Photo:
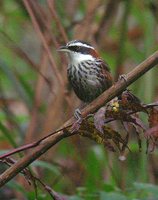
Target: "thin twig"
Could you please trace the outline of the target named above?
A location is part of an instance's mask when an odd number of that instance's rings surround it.
[[[111,26],[113,18],[116,17],[116,14],[118,6],[120,2],[120,0],[112,0],[114,1],[109,0],[104,6],[104,12],[102,18],[100,22],[97,30],[95,34],[95,38],[97,43],[102,43],[102,39],[104,38],[108,31]]]
[[[54,8],[54,1],[50,0],[47,0],[47,3],[50,10],[50,12],[55,21],[58,28],[62,36],[62,38],[63,38],[65,43],[69,42],[68,41],[68,38],[65,31],[63,26],[62,25],[60,20],[57,14],[55,9]]]
[[[53,58],[50,50],[48,46],[47,41],[46,41],[44,36],[41,30],[40,29],[39,25],[35,17],[29,2],[28,0],[23,0],[25,6],[31,18],[33,24],[42,42],[43,46],[45,49],[48,55],[51,65],[53,71],[58,80],[61,87],[61,89],[63,85],[63,81],[61,76],[57,69],[57,68],[54,58]]]
[[[122,64],[124,60],[124,55],[126,54],[125,51],[125,46],[127,37],[128,25],[128,18],[130,13],[131,5],[132,4],[131,0],[127,0],[125,3],[124,13],[123,13],[121,25],[120,30],[120,35],[119,42],[118,55],[116,61],[117,70],[116,73],[116,77],[114,78],[118,78],[120,73],[121,75],[123,72],[123,68]]]
[[[43,93],[42,93],[45,88],[44,82],[39,73],[38,75],[35,88],[34,103],[32,104],[34,104],[32,108],[30,117],[31,117],[29,125],[26,133],[25,142],[31,142],[34,134],[37,129],[39,122],[39,109],[42,103],[43,99],[42,97]],[[44,74],[46,73],[48,61],[48,57],[45,53],[44,49],[41,50],[40,67],[40,71]],[[52,89],[52,87],[49,88]]]
[[[8,152],[1,155],[0,156],[0,160],[1,160],[14,154],[18,153],[22,151],[29,150],[27,149],[33,148],[39,145],[41,142],[55,134],[61,131],[63,131],[63,129],[63,128],[60,129],[55,131],[45,136],[37,141],[35,141],[35,142],[24,145],[17,148],[15,148],[12,150]],[[72,126],[72,124],[66,127],[64,127],[64,129],[67,128],[68,128]]]

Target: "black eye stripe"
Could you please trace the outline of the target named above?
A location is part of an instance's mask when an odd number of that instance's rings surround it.
[[[83,54],[89,54],[89,53],[91,49],[91,48],[80,46],[70,46],[67,48],[75,52],[81,52]]]
[[[78,52],[80,47],[76,46],[70,46],[67,48],[73,51]]]

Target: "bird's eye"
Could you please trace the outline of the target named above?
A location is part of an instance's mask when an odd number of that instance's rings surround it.
[[[80,50],[80,46],[76,46],[76,50]]]

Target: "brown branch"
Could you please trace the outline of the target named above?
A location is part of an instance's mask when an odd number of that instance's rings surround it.
[[[26,9],[28,12],[32,21],[32,23],[39,37],[46,52],[48,56],[50,64],[54,74],[58,81],[56,82],[58,82],[60,87],[60,91],[64,94],[65,94],[65,83],[63,78],[60,72],[59,71],[53,56],[52,55],[52,54],[47,41],[43,33],[40,28],[40,26],[36,18],[31,6],[33,1],[27,0],[23,0],[24,6],[25,4]],[[65,96],[66,102],[67,100],[68,105],[72,105],[70,103],[70,100],[68,96]]]
[[[39,116],[39,109],[42,104],[43,100],[43,90],[45,90],[45,85],[43,80],[39,73],[38,75],[34,90],[35,92],[33,100],[33,104],[30,117],[30,122],[26,132],[25,142],[28,143],[29,141],[29,144],[32,140],[34,134],[37,129],[39,122],[40,117]],[[44,74],[46,74],[47,69],[48,65],[48,57],[46,53],[45,55],[45,50],[43,49],[41,49],[40,65],[40,69],[39,70]],[[48,88],[53,92],[53,87]]]
[[[53,191],[51,187],[47,185],[37,177],[33,175],[29,168],[25,168],[25,169],[21,171],[21,174],[23,174],[29,185],[33,185],[34,187],[36,199],[37,199],[37,184],[36,182],[40,183],[40,184],[43,188],[52,198],[58,195],[58,193],[57,193],[54,191]],[[0,162],[4,163],[5,164],[10,167],[11,166],[16,163],[16,160],[15,160],[11,158],[5,158],[7,159],[0,160]]]
[[[131,4],[132,4],[131,0],[127,0],[126,2],[125,0],[125,7],[123,12],[124,12],[123,14],[121,23],[120,28],[119,44],[118,51],[118,55],[116,59],[116,66],[117,66],[115,78],[117,79],[120,73],[121,74],[122,74],[124,70],[123,64],[126,53],[125,54],[126,48],[126,44],[128,28],[128,19],[130,15]]]
[[[44,140],[35,148],[28,154],[13,165],[0,176],[0,187],[2,186],[10,180],[17,174],[23,170],[26,167],[39,157],[54,145],[60,141],[62,139],[70,136],[76,134],[75,132],[73,133],[65,131],[60,131],[55,134],[52,135]]]
[[[50,0],[47,0],[48,7],[53,18],[54,18],[56,25],[60,32],[62,36],[62,38],[63,38],[65,43],[69,42],[68,41],[68,38],[65,31],[63,26],[62,25],[60,20],[57,14],[55,9],[54,8],[54,1]]]
[[[49,59],[49,60],[51,64],[52,69],[59,82],[60,86],[62,86],[61,89],[64,86],[63,79],[58,71],[57,66],[53,57],[52,56],[52,55],[47,42],[41,30],[40,31],[40,27],[35,17],[29,2],[28,0],[23,0],[23,2],[30,16],[35,29],[36,30],[38,35],[39,35],[39,39],[40,38],[44,48],[48,55]]]
[[[33,148],[37,146],[41,143],[46,139],[59,132],[63,131],[63,128],[60,128],[62,129],[57,130],[53,132],[51,132],[51,133],[36,141],[25,145],[21,146],[17,148],[13,148],[15,149],[8,151],[10,152],[3,153],[5,154],[0,155],[0,160],[1,160],[7,157],[20,152],[23,151],[27,150],[31,148]],[[66,127],[64,127],[64,128],[68,128],[72,126],[72,124],[70,125]]]
[[[114,0],[112,1],[110,0],[106,3],[108,4],[105,4],[104,8],[104,12],[102,18],[100,22],[97,30],[95,34],[95,38],[98,45],[98,43],[100,44],[102,43],[102,39],[104,38],[108,31],[111,26],[113,18],[117,16],[116,15],[119,3],[120,3],[120,0]]]
[[[1,155],[0,156],[0,161],[10,156],[18,153],[29,149],[38,146],[41,142],[47,138],[48,138],[58,132],[63,130],[64,129],[62,128],[45,136],[37,141],[27,144],[24,145],[13,149]],[[153,102],[155,103],[148,104],[144,104],[143,107],[147,109],[150,108],[152,108],[158,106],[158,102]],[[108,123],[116,120],[116,118],[106,118],[105,122],[103,123],[107,124]],[[127,112],[128,116],[132,115],[140,111],[138,110],[133,110],[135,111],[131,110],[133,111]],[[71,124],[66,127],[63,128],[68,128],[69,128],[74,124]],[[88,136],[90,139],[90,136],[88,132]],[[83,134],[83,136],[86,136],[86,134]],[[92,134],[91,137],[93,137]],[[82,135],[81,133],[80,135]]]
[[[117,96],[123,91],[132,83],[142,76],[145,73],[157,64],[158,64],[158,51],[156,51],[156,52],[126,75],[126,80],[127,81],[121,80],[117,82],[110,88],[101,95],[95,100],[82,110],[82,114],[84,118],[87,114],[92,113],[93,113],[98,109],[116,96]],[[37,147],[36,147],[30,152],[18,161],[12,166],[3,173],[0,177],[0,187],[7,183],[10,180],[14,177],[26,167],[43,154],[53,146],[61,140],[65,138],[73,135],[77,133],[72,133],[64,129],[63,131],[60,131],[55,134],[54,134],[49,137],[47,135],[46,139],[42,140]],[[63,126],[63,127],[67,125],[72,124],[74,120],[74,118],[72,118],[66,122]]]

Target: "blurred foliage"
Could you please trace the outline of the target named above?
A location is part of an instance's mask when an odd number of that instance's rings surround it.
[[[1,154],[10,149],[33,141],[47,134],[51,131],[56,129],[72,115],[73,111],[80,103],[71,89],[69,89],[66,77],[66,70],[67,62],[64,56],[57,53],[56,49],[61,45],[72,39],[81,39],[89,42],[97,48],[101,54],[102,58],[109,64],[114,77],[118,78],[119,74],[127,73],[134,67],[145,59],[157,49],[158,41],[158,4],[157,0],[94,0],[90,1],[78,0],[37,0],[33,1],[27,0],[2,0],[0,3],[0,150]],[[142,152],[139,152],[135,131],[132,132],[130,146],[131,152],[126,152],[126,159],[123,163],[119,159],[119,153],[113,153],[106,150],[102,145],[98,145],[88,139],[77,136],[67,139],[48,152],[39,160],[33,163],[30,168],[43,182],[51,187],[55,191],[69,196],[63,197],[73,200],[89,199],[112,200],[141,199],[145,200],[158,198],[158,189],[156,185],[158,182],[157,150],[152,154],[145,155],[146,144],[143,140]],[[142,102],[149,103],[158,99],[158,69],[156,67],[130,86],[134,94],[140,98]],[[0,189],[0,197],[4,199],[35,199],[35,191],[32,185],[30,186],[22,176],[18,176],[16,180],[12,180],[4,187]],[[37,185],[38,195],[38,199],[50,199],[50,194],[39,184]],[[123,130],[119,124],[112,124],[121,134]],[[2,172],[6,169],[6,165],[1,165],[0,170]],[[144,116],[141,117],[145,120]]]

